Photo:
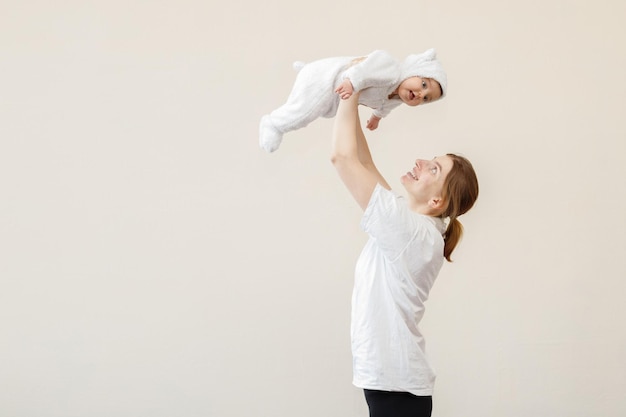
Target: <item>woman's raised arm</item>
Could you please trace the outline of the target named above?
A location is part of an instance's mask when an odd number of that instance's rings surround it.
[[[335,118],[333,131],[331,160],[337,171],[342,181],[346,186],[361,208],[365,210],[370,200],[373,191],[377,183],[389,189],[390,187],[378,171],[374,164],[364,135],[361,127],[358,111],[358,92],[346,100],[341,100]]]

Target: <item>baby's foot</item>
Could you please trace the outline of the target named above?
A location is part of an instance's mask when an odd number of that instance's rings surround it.
[[[264,115],[261,119],[259,131],[259,137],[260,147],[264,149],[268,152],[273,152],[279,147],[282,140],[282,133],[275,128],[272,123],[268,115]]]

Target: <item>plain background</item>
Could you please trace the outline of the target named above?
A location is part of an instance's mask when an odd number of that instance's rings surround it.
[[[18,1],[0,1],[0,415],[10,417],[128,416],[245,417],[367,416],[363,393],[351,385],[349,321],[353,266],[366,238],[358,227],[360,212],[329,164],[331,119],[323,119],[287,136],[278,152],[269,155],[257,147],[258,119],[285,101],[295,76],[291,62],[340,55],[361,55],[384,48],[399,59],[434,46],[449,75],[449,95],[443,101],[419,108],[399,107],[368,138],[380,170],[400,194],[399,178],[417,159],[454,151],[470,158],[478,173],[482,192],[475,208],[462,218],[467,232],[451,263],[445,265],[431,294],[423,324],[429,354],[438,374],[434,403],[434,417],[626,416],[625,193],[626,4],[622,0],[462,1],[250,1]]]

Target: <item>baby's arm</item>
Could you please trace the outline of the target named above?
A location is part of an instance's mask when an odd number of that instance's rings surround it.
[[[347,99],[356,91],[360,91],[366,88],[374,86],[380,86],[388,84],[397,78],[399,71],[398,63],[386,52],[378,49],[367,56],[355,58],[343,75],[343,80],[335,91],[343,100]]]
[[[370,118],[368,120],[366,126],[369,130],[374,130],[378,127],[379,121],[382,119],[374,114],[372,114]]]
[[[343,74],[343,79],[349,79],[353,87],[354,91],[361,91],[366,88],[371,87],[393,86],[400,74],[400,68],[398,63],[387,51],[377,50],[364,57],[355,59]]]
[[[351,97],[354,91],[352,84],[349,79],[344,79],[344,81],[336,88],[335,92],[339,95],[341,99],[345,100]],[[366,126],[369,130],[375,130],[378,126],[381,117],[374,114],[368,119]]]
[[[336,87],[335,93],[339,94],[340,98],[344,100],[345,100],[352,96],[353,92],[354,92],[354,88],[352,84],[348,78],[345,78],[337,88]]]
[[[350,80],[353,91],[361,91],[370,87],[378,87],[389,86],[395,83],[400,73],[400,69],[399,65],[392,56],[385,51],[379,50],[373,52],[366,57],[355,59],[352,64],[344,73],[344,80]],[[370,130],[376,130],[381,119],[386,114],[379,109],[367,120],[366,127]]]
[[[342,100],[348,99],[354,92],[354,87],[348,76],[346,76],[341,84],[336,88],[335,93],[339,94]],[[364,61],[367,57],[360,57],[352,60],[350,66],[356,65]]]

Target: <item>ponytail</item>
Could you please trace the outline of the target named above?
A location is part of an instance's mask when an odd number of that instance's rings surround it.
[[[444,198],[447,202],[446,208],[441,215],[442,218],[450,217],[450,222],[444,234],[444,257],[448,262],[452,262],[451,255],[463,235],[463,227],[457,217],[465,213],[472,208],[478,196],[479,189],[478,182],[475,172],[471,164],[466,158],[452,154],[447,155],[453,159],[453,166],[446,178],[443,189]]]
[[[461,239],[464,230],[462,225],[458,219],[454,218],[455,219],[450,219],[450,222],[444,235],[444,240],[445,244],[444,249],[444,257],[448,262],[452,262],[451,255],[458,243]]]

